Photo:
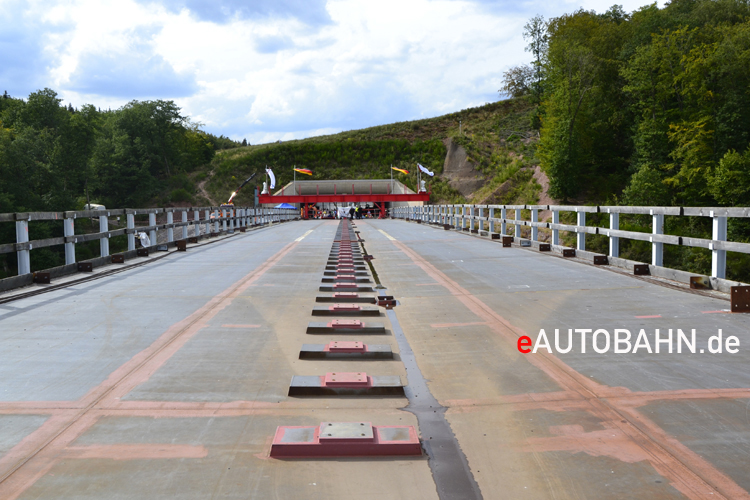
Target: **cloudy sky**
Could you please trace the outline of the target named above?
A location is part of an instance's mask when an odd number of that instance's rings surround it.
[[[537,13],[549,18],[581,7],[602,12],[618,2],[629,12],[649,2],[642,0],[557,0],[299,0],[0,0],[0,92],[7,90],[13,97],[26,97],[31,92],[46,87],[56,90],[65,103],[117,108],[131,100],[172,99],[195,121],[202,123],[207,131],[254,143],[292,139],[438,115],[497,100],[502,72],[531,58],[524,50],[523,24]]]

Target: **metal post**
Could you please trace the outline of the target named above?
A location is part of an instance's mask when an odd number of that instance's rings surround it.
[[[222,223],[222,229],[225,233],[227,230],[227,223],[226,216],[227,218],[227,213],[226,209],[222,209],[221,211]]]
[[[105,235],[100,238],[100,256],[105,257],[109,255],[109,236]],[[108,233],[108,217],[105,215],[99,215],[99,233]]]
[[[128,241],[128,250],[133,251],[136,249],[135,244],[135,233],[133,232],[127,235]],[[134,218],[134,214],[126,214],[126,225],[127,229],[133,230],[135,229]]]
[[[538,227],[534,226],[532,226],[531,231],[531,238],[534,242],[538,240]],[[531,221],[535,223],[538,222],[538,209],[532,209],[531,212]]]
[[[552,232],[552,245],[559,246],[559,229],[554,229],[553,227]],[[559,210],[552,210],[552,224],[559,224]]]
[[[194,237],[197,237],[196,238],[200,236],[200,211],[196,210],[194,212],[194,222],[193,226],[194,228]]]
[[[149,233],[150,244],[153,246],[157,245],[157,231],[153,228]],[[149,226],[156,226],[156,213],[148,213]]]
[[[207,235],[211,232],[210,227],[210,212],[209,210],[205,210],[205,234]]]
[[[583,251],[585,250],[585,242],[586,234],[583,229],[577,229],[577,249]],[[586,212],[580,211],[577,214],[577,225],[585,228],[586,222]]]
[[[65,250],[65,261],[66,265],[74,264],[76,262],[75,251],[75,243],[72,241],[66,242],[64,246]],[[63,228],[65,237],[72,237],[75,235],[74,224],[74,219],[71,217],[64,219],[64,224]]]
[[[167,242],[173,242],[174,240],[174,231],[172,227],[168,227],[167,230]],[[171,210],[167,212],[167,224],[170,225],[174,223],[173,213]]]
[[[521,225],[517,222],[522,219],[521,210],[522,209],[516,209],[515,212],[515,220],[517,221],[515,225],[515,237],[520,238],[522,234],[521,229]]]
[[[504,205],[501,209],[501,233],[503,236],[506,235],[507,231],[507,225],[506,221],[507,217],[507,210]]]
[[[713,243],[709,246],[712,252],[712,276],[716,278],[725,279],[726,277],[726,251],[715,249]],[[727,241],[727,217],[723,216],[714,216],[713,212],[710,213],[713,218],[713,223],[712,240],[717,241]]]
[[[17,250],[18,270],[18,275],[30,274],[30,247],[29,250]],[[20,244],[29,242],[28,225],[28,220],[16,220],[16,242]]]
[[[652,240],[652,265],[657,266],[663,266],[663,243],[654,241]],[[652,234],[659,235],[663,234],[664,216],[663,214],[653,214],[652,210]]]
[[[489,218],[488,229],[490,233],[494,233],[495,231],[495,224],[494,220],[495,216],[493,207],[489,207]]]
[[[214,210],[214,232],[218,233],[219,231],[219,212],[218,210]]]
[[[619,257],[619,237],[615,236],[609,236],[609,253],[610,257]],[[619,230],[619,213],[614,212],[610,212],[610,230]]]
[[[484,231],[485,227],[484,226],[483,211],[483,207],[478,207],[477,211],[478,211],[479,224],[479,228],[477,228],[481,231],[479,232]]]
[[[469,217],[468,216],[469,223],[469,227],[470,231],[475,229],[475,221],[474,219],[475,215],[474,211],[474,207],[475,206],[471,205],[468,207]]]
[[[189,226],[185,225],[182,228],[182,239],[186,240],[188,237],[188,227]],[[188,222],[188,215],[186,210],[183,210],[181,220],[184,224]]]

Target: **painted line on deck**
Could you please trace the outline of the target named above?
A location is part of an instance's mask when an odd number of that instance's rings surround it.
[[[309,230],[306,232],[301,236],[295,239],[294,241],[299,242],[301,241],[307,236],[313,232],[313,230]]]
[[[382,233],[387,238],[392,241],[396,241],[396,239],[383,230],[381,229],[377,230]]]

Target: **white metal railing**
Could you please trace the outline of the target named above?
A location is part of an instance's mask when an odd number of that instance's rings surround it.
[[[427,205],[423,206],[399,207],[392,209],[392,215],[397,218],[453,225],[461,229],[474,228],[491,233],[508,234],[508,227],[513,226],[515,236],[520,238],[523,225],[531,228],[530,240],[538,242],[539,228],[551,229],[551,243],[556,246],[560,244],[559,231],[568,231],[576,233],[576,250],[585,250],[586,234],[600,234],[609,238],[609,257],[619,257],[619,238],[651,242],[652,266],[663,266],[663,244],[667,244],[710,249],[712,253],[712,277],[726,279],[726,251],[750,254],[750,243],[734,242],[727,241],[727,218],[750,218],[750,207],[646,207],[624,206],[572,206],[550,205]],[[664,216],[687,216],[710,217],[713,225],[712,238],[708,239],[664,234]],[[619,230],[620,214],[647,215],[652,217],[652,233]],[[609,213],[609,228],[586,226],[586,213]],[[560,223],[560,212],[576,212],[577,220],[575,225]],[[552,222],[538,222],[539,211],[551,211]],[[522,210],[530,210],[530,220],[522,219]]]
[[[157,230],[167,229],[167,242],[175,241],[174,230],[182,228],[181,235],[178,240],[187,239],[189,234],[188,228],[192,226],[194,237],[222,231],[232,231],[236,228],[289,220],[300,217],[297,210],[289,209],[234,207],[201,207],[197,208],[160,208],[96,210],[53,212],[10,213],[0,214],[0,222],[16,222],[16,243],[0,244],[0,254],[16,252],[18,263],[18,276],[31,273],[30,253],[32,249],[44,248],[56,245],[64,245],[66,265],[76,263],[75,244],[99,239],[100,245],[100,258],[109,256],[109,238],[126,234],[128,239],[128,252],[136,249],[135,236],[137,232],[148,232],[150,240],[155,247],[157,240]],[[63,237],[29,241],[29,223],[35,221],[52,221],[63,220]],[[84,218],[98,219],[99,233],[75,234],[75,220]],[[126,217],[126,227],[112,230],[109,227],[109,217]],[[135,227],[135,215],[148,215],[148,225]],[[166,213],[166,224],[157,224],[156,215]],[[179,214],[180,222],[174,222],[174,214]],[[192,213],[192,219],[188,216]]]

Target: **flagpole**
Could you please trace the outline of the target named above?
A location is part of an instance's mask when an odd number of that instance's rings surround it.
[[[391,163],[390,173],[391,181],[391,193],[392,195],[394,190],[393,181],[393,168]]]

